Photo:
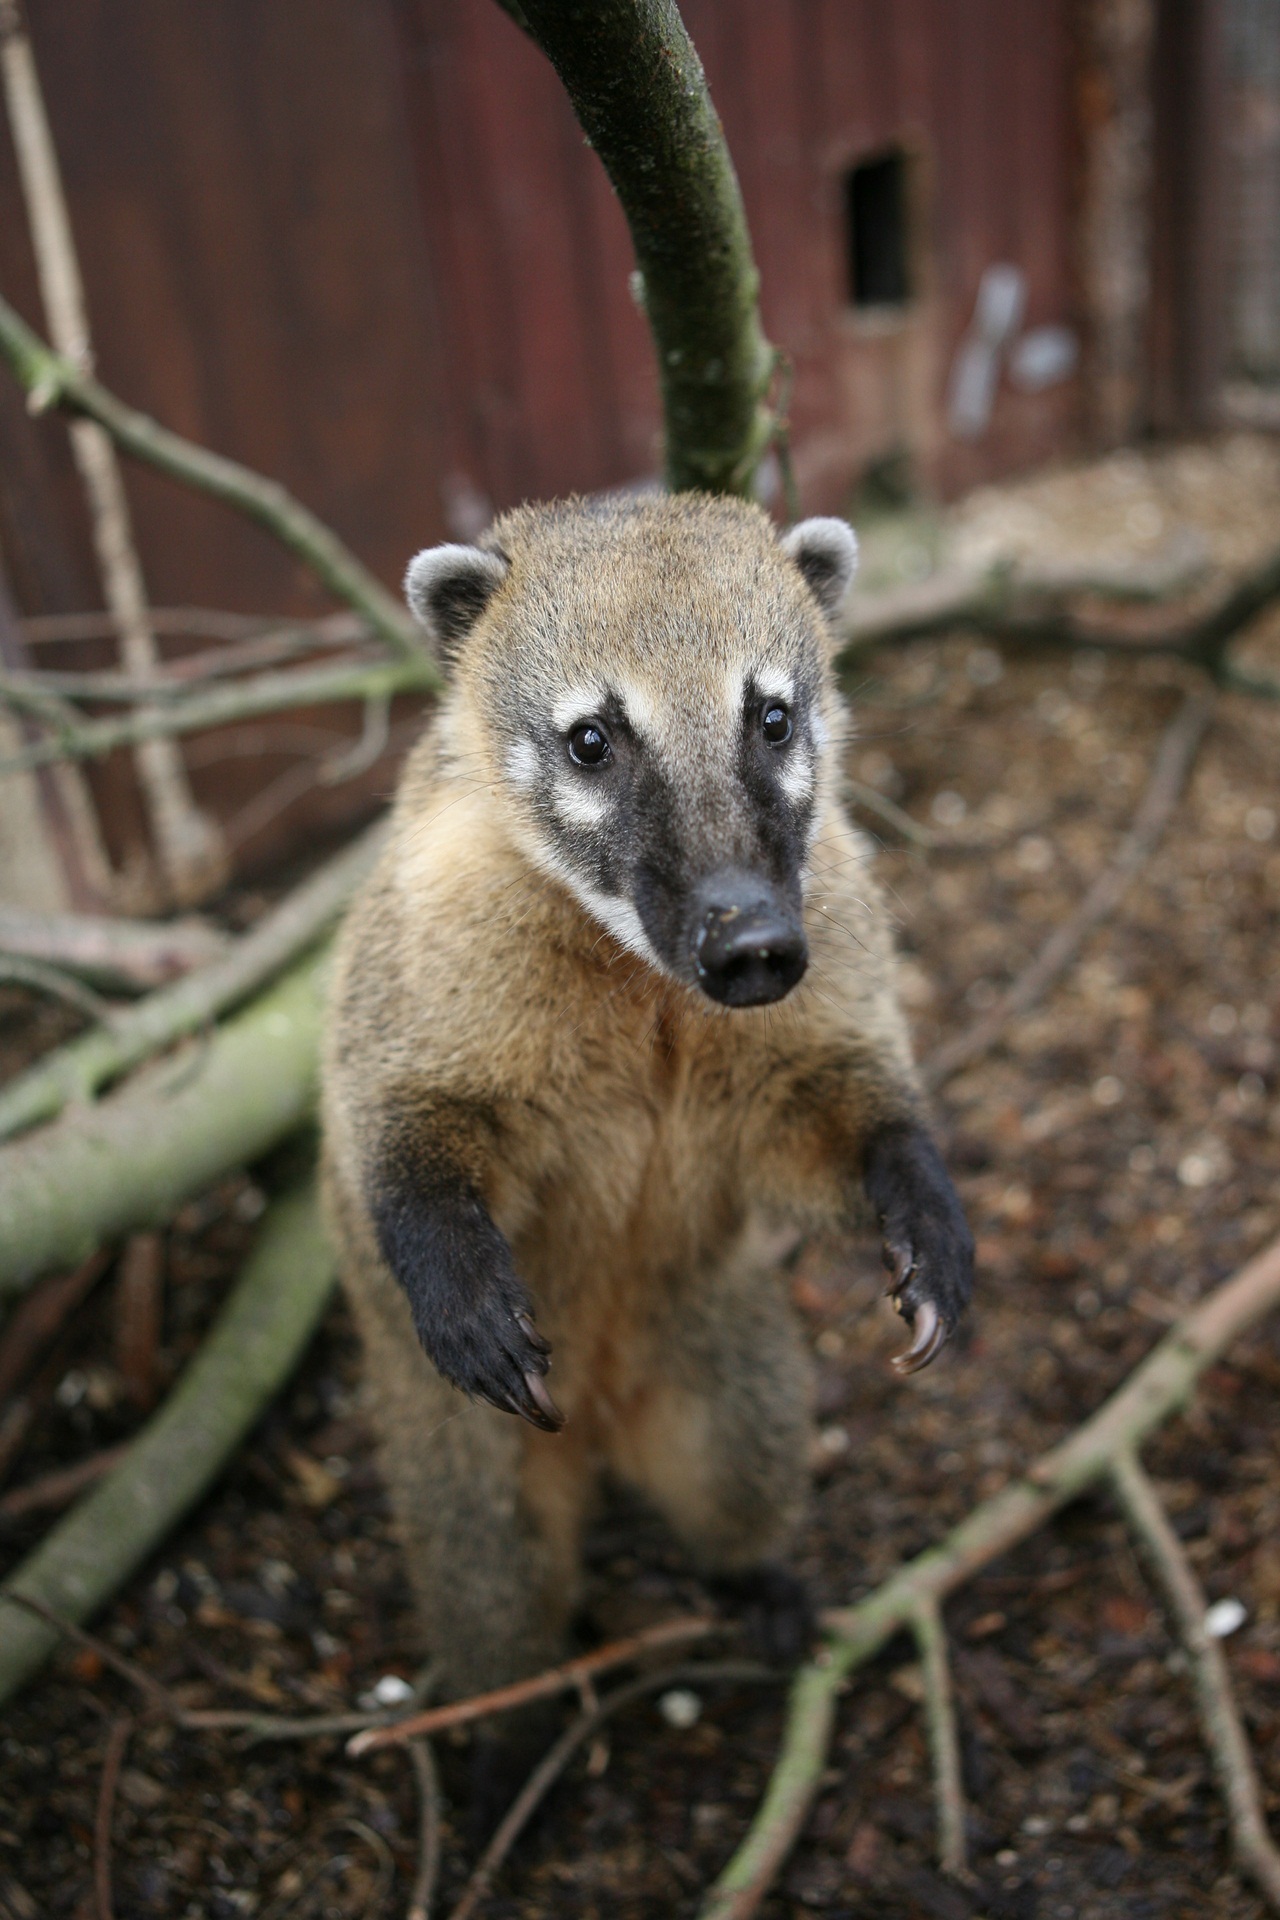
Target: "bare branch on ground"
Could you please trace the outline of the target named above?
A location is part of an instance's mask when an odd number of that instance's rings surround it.
[[[966,1820],[958,1735],[944,1624],[939,1605],[933,1600],[922,1602],[911,1622],[920,1656],[938,1819],[939,1863],[943,1871],[961,1879],[967,1872]]]
[[[410,1741],[408,1748],[415,1776],[419,1808],[418,1864],[405,1920],[429,1920],[441,1863],[441,1796],[434,1754],[428,1741],[420,1738]]]
[[[112,1822],[119,1779],[133,1724],[129,1717],[123,1715],[111,1725],[104,1757],[94,1828],[94,1888],[97,1920],[113,1920],[112,1881]]]
[[[1077,956],[1089,933],[1115,910],[1157,847],[1179,801],[1215,707],[1214,697],[1194,691],[1187,693],[1158,748],[1152,772],[1130,828],[1107,867],[1093,883],[1073,915],[1053,933],[995,1006],[969,1027],[934,1050],[921,1065],[924,1083],[933,1089],[990,1048],[1013,1019],[1037,1003]]]
[[[1134,1451],[1185,1403],[1196,1381],[1231,1342],[1280,1304],[1280,1240],[1275,1240],[1185,1317],[1089,1420],[996,1495],[980,1505],[938,1545],[904,1564],[855,1606],[826,1614],[823,1624],[834,1637],[817,1660],[803,1667],[794,1682],[781,1752],[762,1803],[747,1836],[710,1891],[698,1920],[751,1920],[805,1825],[825,1767],[838,1695],[849,1675],[876,1655],[899,1631],[910,1629],[922,1605],[937,1605],[979,1571],[1036,1531],[1061,1508],[1111,1473],[1122,1450]]]
[[[246,1000],[322,937],[342,912],[378,856],[385,830],[380,822],[300,884],[212,964],[116,1013],[110,1027],[83,1036],[40,1060],[0,1092],[0,1141],[58,1115],[70,1103],[92,1099],[107,1083],[185,1037],[198,1032]]]
[[[612,1642],[554,1668],[480,1695],[431,1708],[381,1729],[357,1734],[348,1744],[348,1753],[356,1756],[504,1712],[578,1688],[597,1675],[643,1658],[656,1650],[704,1639],[724,1629],[721,1621],[703,1616],[691,1616],[660,1622],[625,1639]]]
[[[1274,1909],[1280,1911],[1280,1855],[1267,1829],[1260,1788],[1222,1646],[1206,1629],[1207,1600],[1188,1558],[1133,1448],[1121,1448],[1111,1466],[1111,1480],[1124,1514],[1151,1563],[1191,1669],[1202,1726],[1228,1812],[1233,1844],[1240,1869],[1254,1881]]]
[[[16,1307],[0,1336],[0,1404],[16,1391],[106,1270],[110,1256],[100,1249],[71,1272],[50,1276]]]
[[[34,1480],[15,1487],[0,1497],[0,1522],[12,1524],[33,1514],[61,1509],[111,1472],[127,1455],[129,1443],[121,1443],[88,1455],[67,1466],[54,1469]]]

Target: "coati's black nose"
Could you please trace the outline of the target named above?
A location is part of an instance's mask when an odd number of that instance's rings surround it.
[[[704,890],[700,912],[694,921],[693,952],[699,985],[713,1000],[730,1007],[754,1006],[781,1000],[799,981],[807,968],[807,943],[797,916],[788,904],[756,886],[722,886]]]

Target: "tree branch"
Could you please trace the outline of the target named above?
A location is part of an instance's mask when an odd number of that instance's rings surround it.
[[[376,578],[329,528],[277,483],[266,479],[236,462],[192,444],[116,398],[90,376],[50,350],[7,302],[0,298],[0,350],[28,396],[33,412],[54,406],[94,420],[129,454],[244,513],[306,562],[330,591],[360,614],[396,659],[417,664],[424,685],[438,691],[443,682],[415,625]]]
[[[144,739],[185,734],[292,709],[343,701],[385,699],[400,693],[438,691],[442,683],[435,664],[424,653],[412,658],[263,673],[228,685],[215,685],[113,718],[74,721],[52,695],[27,676],[0,673],[0,698],[33,714],[52,735],[0,760],[0,776],[70,758],[97,757]]]
[[[629,224],[643,286],[643,305],[654,337],[664,409],[667,483],[672,488],[748,494],[775,423],[765,400],[776,358],[762,332],[758,309],[758,281],[738,183],[700,62],[673,0],[519,0],[518,19],[554,64],[587,137],[609,174]]]
[[[335,1271],[311,1181],[272,1203],[253,1252],[204,1343],[162,1409],[144,1427],[112,1474],[49,1534],[0,1589],[0,1701],[5,1700],[39,1669],[58,1640],[58,1631],[19,1606],[5,1606],[4,1593],[11,1588],[73,1624],[87,1619],[127,1579],[205,1492],[291,1372],[308,1343],[330,1295]]]
[[[111,1026],[86,1034],[42,1059],[0,1091],[0,1142],[23,1129],[54,1118],[71,1102],[91,1099],[106,1083],[184,1037],[197,1032],[246,999],[316,941],[339,916],[375,862],[386,832],[381,822],[302,883],[210,965],[115,1013]]]
[[[939,1864],[944,1872],[963,1879],[967,1871],[965,1816],[959,1745],[945,1631],[939,1606],[933,1599],[921,1602],[911,1622],[920,1656],[938,1816]]]
[[[1266,1826],[1258,1780],[1221,1644],[1205,1630],[1206,1599],[1190,1563],[1132,1446],[1120,1449],[1111,1467],[1111,1481],[1126,1517],[1152,1565],[1191,1668],[1203,1729],[1226,1804],[1234,1847],[1240,1868],[1253,1879],[1273,1907],[1280,1911],[1280,1856]]]
[[[875,1656],[901,1630],[912,1626],[922,1606],[937,1605],[984,1567],[1036,1531],[1057,1511],[1109,1473],[1123,1449],[1134,1450],[1185,1402],[1197,1379],[1240,1334],[1280,1304],[1280,1238],[1267,1247],[1176,1326],[1093,1417],[1008,1486],[976,1509],[938,1545],[904,1564],[855,1606],[825,1615],[824,1624],[836,1635],[818,1660],[802,1668],[794,1683],[781,1753],[763,1801],[742,1844],[717,1881],[700,1911],[699,1920],[751,1920],[802,1830],[825,1767],[837,1697],[849,1674]]]

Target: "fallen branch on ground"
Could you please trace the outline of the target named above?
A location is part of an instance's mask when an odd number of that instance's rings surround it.
[[[425,653],[422,635],[402,608],[338,537],[276,481],[267,480],[236,462],[192,444],[122,402],[68,360],[52,352],[7,302],[0,298],[0,349],[36,412],[53,406],[95,420],[124,451],[247,515],[305,561],[334,594],[361,615],[395,658],[419,663],[426,684],[442,685],[441,677]]]
[[[32,1368],[100,1278],[110,1261],[106,1252],[99,1250],[71,1272],[50,1277],[21,1302],[10,1318],[0,1339],[0,1404],[9,1398],[22,1384]]]
[[[1163,736],[1149,780],[1131,826],[1108,866],[1098,875],[1073,915],[1049,937],[1039,952],[992,1009],[959,1034],[934,1050],[922,1064],[921,1075],[927,1087],[934,1088],[991,1047],[1012,1019],[1030,1009],[1068,967],[1093,929],[1115,909],[1158,845],[1180,799],[1215,707],[1212,697],[1190,691]]]
[[[55,1511],[67,1506],[89,1487],[95,1484],[115,1468],[128,1452],[127,1443],[121,1443],[86,1456],[66,1466],[53,1470],[0,1495],[0,1522],[10,1525],[38,1513]]]
[[[660,1622],[625,1639],[612,1642],[561,1665],[499,1689],[417,1713],[380,1730],[358,1733],[348,1744],[348,1753],[356,1756],[504,1712],[581,1687],[583,1683],[618,1666],[631,1663],[656,1650],[703,1639],[723,1629],[723,1623],[711,1618],[695,1616]]]
[[[0,903],[0,954],[53,965],[101,989],[132,994],[155,989],[215,960],[227,948],[230,938],[208,922],[193,918],[158,924],[86,914],[41,913]]]
[[[1123,1447],[1110,1470],[1112,1483],[1126,1518],[1152,1563],[1191,1669],[1203,1729],[1228,1812],[1234,1848],[1240,1868],[1253,1879],[1275,1909],[1280,1910],[1280,1855],[1266,1827],[1260,1788],[1222,1647],[1206,1630],[1207,1602],[1187,1555],[1133,1449]]]
[[[441,1800],[437,1769],[431,1747],[425,1739],[415,1739],[408,1744],[414,1772],[419,1804],[418,1865],[405,1920],[429,1920],[441,1861]]]
[[[306,1122],[314,1110],[327,952],[321,950],[184,1055],[155,1062],[97,1105],[65,1113],[54,1125],[0,1148],[0,1298],[23,1291],[42,1272],[86,1257],[91,1250],[129,1231],[162,1224],[183,1200],[205,1189],[231,1169],[251,1162]]]
[[[94,1886],[97,1920],[113,1920],[111,1846],[112,1827],[115,1799],[124,1759],[133,1727],[132,1719],[124,1715],[112,1723],[105,1752],[94,1826]]]
[[[469,1920],[488,1891],[494,1877],[522,1831],[574,1755],[607,1719],[646,1694],[673,1686],[779,1682],[783,1675],[751,1662],[708,1662],[697,1665],[674,1667],[641,1676],[588,1707],[551,1748],[531,1774],[486,1847],[449,1920]]]
[[[0,1141],[42,1121],[54,1119],[69,1103],[91,1099],[105,1084],[183,1038],[200,1030],[250,997],[328,931],[372,867],[386,831],[380,823],[310,876],[209,966],[115,1014],[110,1028],[89,1033],[42,1059],[0,1092]]]
[[[313,1184],[309,1181],[271,1204],[245,1268],[200,1349],[167,1401],[136,1437],[119,1466],[61,1522],[0,1588],[0,1702],[6,1699],[41,1666],[58,1640],[58,1632],[22,1607],[5,1604],[5,1594],[27,1595],[60,1617],[77,1624],[91,1616],[141,1564],[206,1491],[289,1376],[310,1339],[331,1293],[335,1266],[322,1229]]]
[[[980,1570],[1032,1534],[1065,1505],[1113,1473],[1121,1454],[1134,1452],[1185,1402],[1198,1378],[1238,1336],[1280,1305],[1280,1243],[1277,1239],[1183,1319],[1083,1426],[967,1517],[940,1544],[904,1564],[859,1603],[824,1617],[833,1637],[817,1661],[803,1667],[794,1682],[782,1749],[763,1801],[744,1841],[717,1880],[700,1912],[699,1920],[751,1920],[802,1830],[819,1787],[830,1742],[837,1698],[849,1675],[872,1659],[898,1632],[912,1627],[923,1607],[936,1607]]]
[[[91,1021],[106,1025],[113,1018],[114,1010],[110,1002],[61,969],[43,962],[0,953],[0,986],[16,986],[40,997],[55,999],[72,1007]]]
[[[911,586],[873,595],[852,594],[842,616],[843,647],[837,661],[845,677],[879,648],[966,630],[1021,646],[1100,650],[1135,658],[1157,656],[1179,658],[1207,673],[1218,685],[1280,700],[1280,684],[1235,669],[1227,655],[1232,642],[1261,611],[1280,596],[1280,548],[1257,561],[1242,577],[1225,584],[1207,606],[1174,623],[1117,626],[1113,620],[1073,612],[1070,602],[1085,595],[1114,600],[1124,598],[1124,572],[1112,577],[1052,573],[1006,563],[982,569],[953,569]],[[1169,579],[1158,599],[1187,583]]]

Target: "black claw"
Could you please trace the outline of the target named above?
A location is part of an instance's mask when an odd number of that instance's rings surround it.
[[[948,1331],[933,1303],[926,1300],[916,1309],[913,1317],[914,1337],[908,1349],[892,1358],[891,1365],[900,1375],[906,1376],[921,1370],[933,1360],[946,1342]]]
[[[540,1373],[531,1371],[524,1374],[525,1385],[532,1407],[521,1408],[525,1418],[544,1431],[554,1433],[561,1431],[565,1424],[565,1417],[555,1405]]]
[[[551,1351],[551,1344],[538,1330],[530,1314],[522,1309],[517,1309],[514,1316],[517,1325],[527,1341],[541,1354],[549,1355]]]

